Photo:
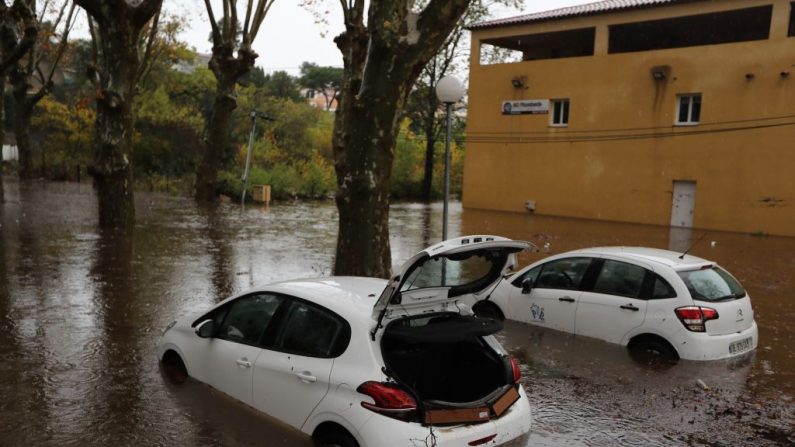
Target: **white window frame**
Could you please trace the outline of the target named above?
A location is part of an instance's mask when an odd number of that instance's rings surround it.
[[[703,95],[700,93],[684,93],[682,94],[677,94],[674,114],[676,126],[695,126],[699,125],[703,109]],[[686,98],[689,100],[687,112],[687,119],[684,121],[680,121],[680,108],[682,100]],[[693,111],[694,98],[699,97],[699,118],[696,122],[692,119]]]
[[[550,114],[549,127],[568,127],[569,120],[571,111],[570,108],[570,98],[554,98],[550,100]],[[555,122],[556,114],[555,112],[557,104],[565,105],[565,109],[566,113],[564,114],[561,109],[561,115],[565,115],[566,121],[557,123]],[[561,116],[562,121],[563,116]]]

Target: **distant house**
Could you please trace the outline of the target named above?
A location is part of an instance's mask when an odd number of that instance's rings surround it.
[[[195,53],[194,58],[190,60],[181,59],[173,64],[173,69],[182,73],[189,74],[193,73],[196,69],[202,67],[207,68],[212,55],[208,54]]]
[[[330,89],[326,90],[326,95],[324,95],[322,91],[316,89],[304,88],[300,90],[301,94],[306,100],[309,105],[313,107],[333,112],[336,111],[337,105],[337,101],[334,95],[334,91]]]
[[[512,211],[530,210],[539,214],[721,230],[795,236],[795,3],[791,0],[610,0],[472,25],[467,143],[463,188],[463,207]]]

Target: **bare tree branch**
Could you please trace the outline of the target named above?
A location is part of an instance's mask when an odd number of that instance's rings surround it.
[[[258,0],[257,10],[254,16],[252,27],[250,32],[251,38],[249,39],[253,42],[257,35],[261,25],[270,8],[275,0]]]
[[[242,41],[242,46],[246,47],[251,45],[251,41],[249,35],[250,22],[252,15],[253,4],[253,0],[248,0],[247,3],[246,14],[243,28]]]
[[[222,35],[220,31],[211,5],[210,0],[204,0],[209,20],[211,25],[213,40],[213,45],[216,46],[220,45],[222,41]]]
[[[135,83],[137,84],[142,78],[144,74],[149,71],[147,67],[155,62],[152,57],[152,48],[157,37],[161,8],[158,8],[152,17],[144,54],[140,62],[138,72],[135,76]]]

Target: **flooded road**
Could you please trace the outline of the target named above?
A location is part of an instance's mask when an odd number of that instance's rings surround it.
[[[51,183],[21,188],[6,182],[6,203],[0,206],[0,445],[81,445],[311,446],[305,437],[196,382],[172,386],[160,370],[154,349],[162,327],[186,310],[206,308],[233,293],[280,279],[330,275],[336,241],[336,209],[332,203],[277,204],[267,208],[224,205],[214,210],[198,209],[191,200],[154,194],[137,194],[137,224],[131,235],[97,231],[95,199],[89,185]],[[740,279],[752,297],[760,334],[759,350],[738,362],[682,363],[659,371],[634,363],[623,348],[601,342],[510,322],[500,337],[506,347],[522,361],[523,379],[532,403],[534,423],[531,436],[516,445],[631,445],[792,445],[795,404],[795,239],[709,232],[690,252],[719,262]],[[645,245],[664,248],[686,247],[702,234],[658,227],[467,210],[452,206],[450,234],[491,233],[531,241],[539,246],[539,252],[522,254],[521,265],[565,250],[598,245]],[[441,205],[397,204],[391,210],[391,239],[395,265],[441,237]],[[708,392],[697,385],[699,379],[709,387]]]

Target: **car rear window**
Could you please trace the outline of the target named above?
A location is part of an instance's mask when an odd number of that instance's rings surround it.
[[[740,298],[745,296],[746,294],[739,282],[732,277],[728,272],[717,266],[713,266],[696,270],[677,272],[685,284],[694,300],[709,301],[722,301]]]

